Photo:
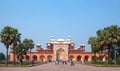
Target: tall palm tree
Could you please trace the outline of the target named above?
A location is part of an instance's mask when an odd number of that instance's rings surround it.
[[[20,35],[22,34],[17,32],[19,31],[16,29],[15,28],[13,36],[14,35],[15,36],[13,42],[13,46],[14,58],[14,64],[13,62],[14,66],[16,61],[15,60],[15,55],[16,57],[15,52],[15,50],[16,46],[21,42],[20,38],[21,40]]]
[[[14,43],[16,35],[15,37],[16,33],[14,32],[18,30],[14,28],[9,26],[5,26],[2,30],[0,34],[1,41],[6,47],[6,65],[8,65],[8,52],[9,46],[13,43]]]

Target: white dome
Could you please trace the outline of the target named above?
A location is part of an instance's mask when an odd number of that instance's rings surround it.
[[[80,46],[85,46],[85,44],[80,44]]]
[[[66,39],[68,41],[72,41],[70,39]]]
[[[57,41],[63,42],[65,40],[63,39],[58,39]]]
[[[41,44],[36,44],[36,46],[41,46]]]

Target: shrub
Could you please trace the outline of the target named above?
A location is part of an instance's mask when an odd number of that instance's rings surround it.
[[[0,61],[5,60],[5,55],[2,53],[0,53]]]
[[[118,65],[120,65],[120,57],[118,57],[117,62]]]
[[[0,60],[0,64],[5,64],[5,62],[1,61]]]
[[[105,56],[102,56],[98,57],[100,62],[101,61],[102,61],[104,57]]]
[[[110,58],[108,58],[108,64],[113,64],[113,60]]]
[[[93,57],[92,59],[93,63],[97,63],[98,57],[94,56]]]

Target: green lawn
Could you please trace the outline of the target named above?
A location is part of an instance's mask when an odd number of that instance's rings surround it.
[[[120,67],[120,64],[115,64],[117,65],[113,64],[115,63],[109,64],[105,62],[99,62],[95,63],[91,62],[88,62],[85,64],[95,66],[108,67]]]
[[[110,67],[108,66],[112,67],[116,67],[119,66],[120,68],[120,65],[110,64],[96,64],[94,65],[99,66],[108,67],[106,66]]]
[[[14,62],[9,62],[7,66],[13,67],[11,66],[20,67],[27,67],[32,66],[31,62],[23,62],[21,65],[20,62],[16,62],[14,66],[13,63]],[[38,65],[44,64],[40,62],[34,62],[33,66]],[[0,68],[2,66],[6,66],[5,62],[0,62]]]

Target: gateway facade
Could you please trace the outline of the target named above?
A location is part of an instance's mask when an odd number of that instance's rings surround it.
[[[49,62],[58,60],[67,61],[71,60],[78,61],[82,61],[80,62],[87,61],[92,61],[92,59],[94,55],[94,53],[90,52],[85,52],[85,45],[83,44],[81,44],[79,48],[75,48],[74,44],[75,46],[74,42],[71,41],[70,38],[66,39],[67,40],[63,39],[58,39],[56,40],[51,37],[50,41],[47,43],[46,49],[42,48],[40,44],[38,44],[36,45],[37,49],[36,47],[36,52],[27,52],[26,60],[33,60],[39,62]],[[12,52],[10,52],[10,59],[11,63],[13,61],[13,57],[14,53]],[[105,53],[100,53],[102,54],[97,53],[96,55],[97,57],[102,56],[106,56],[105,55]],[[105,61],[105,57],[103,59],[103,61]],[[18,60],[17,58],[16,56],[16,60]]]

